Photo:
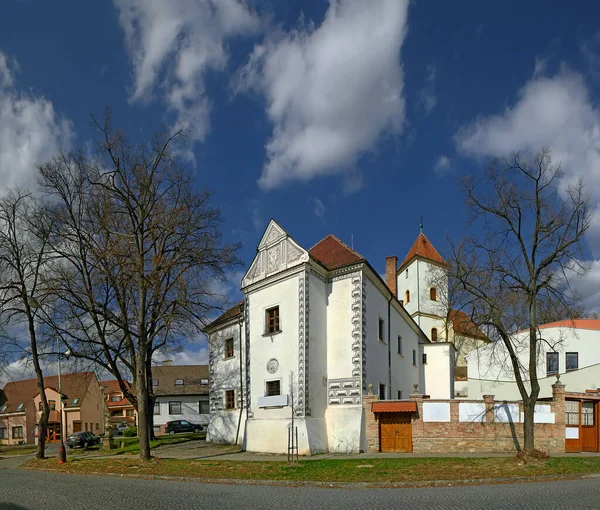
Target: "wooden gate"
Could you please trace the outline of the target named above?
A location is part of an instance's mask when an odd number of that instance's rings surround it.
[[[596,417],[596,406],[595,402],[581,402],[581,427],[582,451],[587,452],[598,452],[598,431]]]
[[[379,418],[380,436],[380,452],[412,452],[412,429],[410,413],[381,413]]]

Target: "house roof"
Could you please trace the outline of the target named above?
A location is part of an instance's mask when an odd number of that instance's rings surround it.
[[[233,319],[242,315],[244,308],[244,301],[242,300],[227,310],[223,313],[216,319],[207,325],[205,329],[211,329],[217,326],[225,323]]]
[[[417,412],[417,406],[415,401],[379,401],[377,402],[373,402],[372,407],[372,412],[374,413],[389,412],[393,413],[402,412]]]
[[[161,365],[152,367],[152,377],[154,381],[158,381],[158,385],[153,385],[153,391],[156,396],[185,395],[199,395],[208,394],[209,389],[207,384],[201,384],[202,379],[208,380],[209,376],[208,365]],[[175,385],[176,380],[183,380],[183,385]]]
[[[107,407],[119,407],[132,406],[131,402],[127,399],[120,388],[118,380],[114,379],[115,380],[106,380],[101,382],[104,387],[104,392],[108,399],[106,402]],[[114,402],[110,401],[110,394],[117,393],[123,395],[123,399],[118,402]],[[128,381],[125,380],[124,382],[127,387],[131,390],[131,386]]]
[[[365,258],[349,247],[334,235],[330,234],[313,246],[309,251],[310,255],[328,270],[334,270],[348,265],[366,261]]]
[[[457,334],[477,339],[489,341],[486,335],[479,329],[465,312],[454,309],[450,311],[450,319],[452,320],[454,333]]]
[[[558,321],[541,325],[538,328],[542,329],[557,327],[564,327],[578,329],[585,329],[589,330],[600,331],[600,319],[568,319],[566,320]]]
[[[25,404],[23,410],[33,404],[33,400],[39,393],[37,386],[37,379],[27,379],[27,380],[8,382],[0,392],[0,405],[7,405],[6,413],[15,412],[19,404]],[[85,397],[90,383],[97,376],[92,372],[81,372],[83,373],[66,374],[62,374],[61,379],[61,388],[62,394],[66,396],[65,405],[67,408],[76,397],[80,401],[75,405],[79,406]],[[46,376],[44,379],[45,389],[54,389],[58,388],[58,376]]]
[[[421,232],[415,241],[399,268],[399,271],[406,265],[410,263],[414,258],[419,257],[443,265],[447,265],[446,261],[441,256],[434,247],[425,235]]]

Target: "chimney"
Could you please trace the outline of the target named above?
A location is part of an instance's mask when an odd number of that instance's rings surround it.
[[[386,257],[386,283],[388,287],[395,297],[397,298],[397,268],[398,260],[397,256],[392,256],[390,257]]]
[[[173,364],[173,360],[166,360],[162,361],[162,366],[172,366]]]

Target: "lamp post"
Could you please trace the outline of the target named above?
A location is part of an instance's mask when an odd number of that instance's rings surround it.
[[[58,382],[59,404],[59,411],[60,443],[58,453],[58,463],[62,464],[66,462],[66,451],[64,443],[64,434],[63,411],[63,399],[61,383],[61,363],[60,340],[61,339],[57,338],[57,349],[58,371]],[[68,359],[70,355],[70,350],[67,350],[63,355]]]

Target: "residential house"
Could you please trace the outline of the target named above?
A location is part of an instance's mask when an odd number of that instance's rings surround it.
[[[287,452],[292,412],[297,429],[299,453],[366,451],[366,424],[362,400],[372,390],[383,400],[396,401],[389,404],[395,410],[387,417],[401,423],[414,406],[408,399],[410,394],[420,391],[439,398],[452,398],[454,393],[453,363],[454,346],[439,336],[433,342],[423,328],[430,328],[430,318],[422,314],[421,326],[398,296],[398,284],[408,270],[409,277],[426,258],[421,252],[408,256],[399,271],[396,256],[386,260],[386,282],[364,257],[330,234],[308,250],[299,245],[282,227],[271,220],[257,248],[257,253],[242,281],[244,299],[208,326],[211,417],[207,437],[210,441],[242,444],[246,450],[278,453]],[[420,285],[418,276],[410,282]],[[413,292],[419,296],[418,287]]]
[[[37,385],[37,378],[7,383],[0,393],[0,440],[3,444],[35,443],[36,426],[38,422],[42,407],[40,394]],[[63,405],[63,424],[66,435],[83,430],[98,434],[104,431],[103,414],[104,403],[100,384],[94,372],[82,372],[84,373],[65,374],[61,375],[61,389]],[[60,405],[57,376],[48,376],[44,378],[45,394],[50,407],[50,413],[46,436],[46,440],[50,442],[60,441],[61,432],[60,425]]]
[[[119,384],[118,379],[102,381],[103,388],[108,421],[111,425],[115,426],[121,423],[126,423],[131,427],[136,426],[137,422],[136,417],[136,412],[133,405],[125,396]],[[124,380],[124,384],[130,389],[130,383]]]
[[[167,422],[175,420],[184,420],[205,425],[209,422],[209,373],[207,365],[173,365],[169,362],[165,362],[161,365],[152,367],[153,391],[155,396],[154,417],[154,430],[156,434],[165,434],[165,427]]]

